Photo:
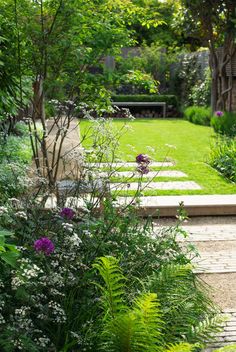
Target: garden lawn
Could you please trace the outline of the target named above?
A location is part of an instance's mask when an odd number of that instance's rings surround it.
[[[227,181],[215,170],[207,163],[209,157],[210,149],[214,144],[215,134],[211,127],[200,126],[181,119],[173,119],[157,120],[145,118],[131,121],[120,119],[113,120],[114,126],[120,129],[125,122],[131,127],[120,140],[120,152],[124,161],[134,161],[137,154],[144,153],[151,155],[152,159],[156,161],[163,161],[167,158],[173,160],[175,164],[173,167],[163,168],[163,170],[178,170],[187,174],[188,178],[180,178],[179,181],[185,181],[189,180],[194,181],[203,188],[200,190],[170,190],[166,191],[160,190],[150,190],[144,191],[144,195],[171,195],[194,194],[234,194],[236,190],[236,185]],[[83,120],[80,125],[81,136],[91,122]],[[157,177],[153,180],[157,181],[174,181],[174,179]],[[156,148],[154,153],[149,153],[149,147]],[[84,145],[86,146],[90,145],[88,141]],[[152,171],[158,168],[151,167]],[[132,150],[131,145],[135,148]]]

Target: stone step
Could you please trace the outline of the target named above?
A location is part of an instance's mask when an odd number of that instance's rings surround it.
[[[193,181],[168,181],[164,182],[142,182],[141,185],[141,190],[200,190],[201,188],[198,184]],[[112,183],[111,182],[110,187],[112,191],[117,190],[132,190],[136,191],[136,190],[140,189],[140,183],[134,182],[130,182],[132,183]]]
[[[89,167],[94,168],[107,168],[111,169],[127,167],[132,167],[136,168],[137,167],[137,163],[135,162],[127,162],[123,161],[125,162],[119,162],[109,163],[105,162],[89,163],[85,163],[85,166],[89,168]],[[150,167],[170,167],[174,166],[174,163],[169,161],[154,161],[150,163]]]
[[[236,273],[236,250],[227,250],[229,249],[225,250],[212,252],[205,251],[207,252],[202,251],[200,252],[200,256],[192,259],[192,263],[196,265],[196,269],[194,271],[197,273]]]
[[[157,177],[162,177],[177,178],[181,178],[186,177],[188,176],[184,173],[180,171],[174,170],[162,170],[158,171],[151,171],[147,174],[145,175],[143,175],[143,179],[147,179],[145,178],[151,179]],[[140,173],[137,171],[131,172],[133,171],[116,171],[112,172],[108,171],[109,172],[100,172],[99,175],[101,177],[116,177],[123,178],[121,177],[130,178],[134,177],[136,178],[140,177]]]
[[[236,215],[236,195],[198,195],[188,196],[182,195],[184,196],[152,196],[140,197],[137,212],[141,217],[152,216],[155,218],[162,217],[176,217],[180,202],[184,204],[184,208],[189,216],[195,216]],[[134,203],[134,197],[117,197],[117,206],[124,206]],[[83,206],[84,202],[83,199],[87,197],[68,197],[67,204],[69,204],[73,198],[73,203],[75,207]],[[57,206],[55,195],[48,198],[45,207],[48,208],[53,208]]]
[[[189,216],[201,216],[232,215],[236,215],[236,194],[232,194],[230,195],[193,195],[171,196],[150,196],[140,197],[139,207],[138,212],[143,217],[147,216],[160,217],[175,217],[179,208],[179,204],[182,203],[184,204],[184,208]],[[132,197],[119,197],[118,202],[123,205],[132,203],[133,199]]]

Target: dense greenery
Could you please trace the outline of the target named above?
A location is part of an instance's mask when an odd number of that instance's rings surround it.
[[[224,61],[220,71],[214,49],[224,43],[224,51],[228,59],[233,55],[232,39],[235,33],[235,5],[230,0],[216,1],[212,7],[205,1],[201,9],[201,1],[175,0],[158,1],[154,0],[3,0],[0,4],[0,351],[5,352],[73,352],[77,351],[94,352],[200,352],[221,328],[222,319],[217,308],[208,297],[208,289],[194,272],[190,258],[197,255],[196,249],[186,241],[183,246],[176,238],[188,235],[180,226],[186,215],[181,206],[174,227],[155,229],[150,218],[140,220],[138,213],[142,190],[126,192],[134,198],[121,206],[116,193],[109,189],[109,182],[116,178],[113,161],[120,159],[138,162],[136,180],[141,186],[144,174],[152,167],[146,152],[152,154],[153,160],[172,160],[174,165],[169,168],[186,172],[184,179],[196,181],[202,188],[198,191],[149,191],[144,194],[227,194],[235,192],[235,184],[226,181],[206,163],[210,142],[215,136],[211,127],[193,125],[186,121],[174,119],[129,121],[132,130],[120,120],[98,119],[109,110],[111,96],[114,101],[128,101],[165,102],[176,111],[181,103],[202,105],[185,110],[186,119],[195,123],[209,125],[210,111],[202,106],[209,105],[210,87],[209,71],[201,74],[197,55],[182,55],[210,42],[214,105],[225,107],[229,89],[224,92],[223,85],[216,88],[217,74],[223,79],[226,74]],[[235,140],[223,137],[212,154],[211,165],[231,181],[235,182]],[[234,135],[235,115],[224,113],[212,119],[212,125],[218,133]],[[69,150],[71,123],[76,130],[74,111],[90,120],[81,122],[80,142]],[[109,176],[102,179],[97,167],[93,168],[90,162],[108,162]],[[67,180],[58,173],[63,158],[63,169],[71,163],[76,169],[66,175]],[[71,189],[61,188],[60,177],[67,183],[72,183]],[[116,58],[111,66],[103,64],[112,58]],[[142,46],[138,49],[126,50],[131,46]],[[137,161],[137,154],[146,160]],[[34,155],[33,169],[29,168]],[[61,149],[66,149],[62,159]],[[197,22],[193,16],[196,9]],[[53,117],[47,124],[45,119]]]
[[[184,110],[184,118],[189,121],[196,124],[207,126],[209,126],[211,122],[211,118],[212,114],[211,109],[209,108],[198,106],[190,106]]]
[[[231,138],[223,136],[224,137],[218,137],[218,139],[216,143],[212,146],[212,149],[210,157],[210,162],[213,167],[217,170],[225,177],[231,181],[236,183],[236,139]]]
[[[29,138],[26,125],[18,123],[15,127],[15,134],[10,135],[8,138],[0,138],[0,149],[1,147],[0,156],[0,200],[1,202],[5,200],[9,197],[15,197],[22,193],[30,184],[27,184],[26,169],[30,165],[32,157],[32,152]]]
[[[172,95],[158,95],[154,94],[150,95],[143,95],[145,94],[140,95],[134,94],[136,95],[114,95],[112,96],[112,100],[118,102],[130,102],[128,101],[137,102],[165,102],[169,105],[173,105],[175,107],[179,106],[177,101],[176,96]]]
[[[193,344],[199,342],[204,344],[204,340],[209,337],[209,333],[218,330],[219,320],[216,315],[217,311],[207,297],[204,289],[194,274],[185,253],[176,241],[176,236],[182,232],[179,225],[154,235],[150,222],[141,224],[135,213],[134,207],[129,207],[121,212],[108,200],[104,212],[100,217],[94,217],[87,207],[86,213],[77,213],[68,208],[61,211],[43,211],[28,200],[24,206],[24,210],[14,209],[10,205],[1,208],[1,225],[10,230],[14,235],[7,242],[20,248],[17,266],[11,261],[11,266],[0,259],[1,296],[0,345],[2,351],[14,351],[18,346],[27,351],[45,351],[46,348],[53,351],[73,351],[79,348],[85,351],[96,351],[102,341],[104,351],[118,351],[117,347],[108,347],[123,336],[114,336],[116,331],[127,336],[126,326],[133,323],[134,331],[139,331],[140,323],[143,330],[142,339],[137,341],[134,334],[134,343],[143,342],[152,344],[153,348],[157,348],[160,343],[164,347],[182,342]],[[106,282],[107,288],[102,284],[92,267],[97,256],[112,255],[119,259],[126,279],[126,298],[122,299],[124,288],[121,284],[122,277],[114,259],[107,273],[105,268],[100,270]],[[143,322],[140,314],[144,314],[145,306],[149,312],[148,303],[154,318],[160,315],[160,325],[158,319],[150,331],[149,321]],[[50,245],[50,252],[37,248],[36,243],[46,237]],[[100,293],[94,284],[95,281],[101,284],[103,299],[98,299]],[[131,317],[139,306],[136,323]],[[154,340],[146,340],[145,332],[153,335]],[[136,300],[137,292],[143,291],[142,298]],[[100,308],[101,301],[103,303],[105,320]],[[117,320],[112,327],[109,316]],[[158,292],[163,293],[158,299],[158,304],[155,297]],[[145,294],[145,290],[155,292],[151,295]],[[156,334],[162,339],[155,339]],[[108,294],[106,290],[113,290]],[[121,351],[126,351],[125,346]]]
[[[222,135],[226,135],[227,136],[232,137],[236,136],[236,113],[230,112],[223,112],[219,114],[219,111],[218,113],[220,116],[217,115],[217,111],[216,114],[212,117],[211,122],[211,124],[215,131],[216,132]]]

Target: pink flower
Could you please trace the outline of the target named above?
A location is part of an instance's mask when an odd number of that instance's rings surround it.
[[[223,116],[223,112],[221,111],[217,111],[216,110],[215,115],[219,117]]]
[[[69,208],[63,208],[60,213],[60,216],[67,219],[72,220],[75,215],[75,213],[73,209]]]
[[[137,167],[137,170],[140,174],[145,175],[143,174],[148,174],[150,170],[147,165],[143,164],[141,164]]]
[[[150,163],[150,159],[148,155],[143,154],[139,154],[138,156],[137,154],[136,161],[138,163],[144,163],[148,164]]]
[[[38,252],[42,252],[46,255],[48,256],[49,255],[55,250],[55,247],[53,243],[50,239],[46,237],[42,237],[34,242],[34,249]]]

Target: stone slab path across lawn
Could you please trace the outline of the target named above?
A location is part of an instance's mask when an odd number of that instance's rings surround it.
[[[120,182],[111,182],[110,187],[112,191],[126,190],[135,191],[140,189],[140,183],[132,181],[132,177],[134,178],[140,176],[136,171],[137,166],[137,162],[121,162],[112,164],[106,163],[94,163],[86,164],[86,166],[93,168],[94,166],[97,170],[96,171],[100,177],[106,177],[106,173],[101,170],[108,166],[110,170],[114,170],[113,176],[120,178]],[[142,188],[142,191],[149,190],[200,190],[202,187],[195,182],[191,180],[186,181],[170,180],[154,182],[151,179],[155,177],[177,178],[187,177],[187,175],[181,171],[177,170],[161,170],[157,171],[152,171],[142,177],[145,179],[150,178],[150,182],[146,182],[143,180],[141,188]],[[150,165],[150,169],[153,167],[167,168],[175,164],[171,162],[162,161],[164,162],[157,161],[153,161]],[[116,169],[119,168],[129,168],[133,167],[134,171],[126,170],[128,171],[122,171]],[[127,183],[122,179],[127,176]],[[101,171],[99,175],[99,170]]]

